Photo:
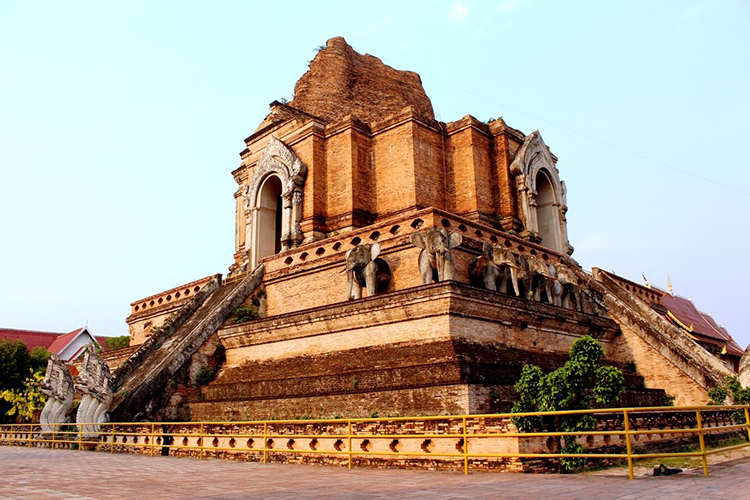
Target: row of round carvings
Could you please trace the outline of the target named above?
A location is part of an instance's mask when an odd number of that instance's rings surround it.
[[[216,435],[218,436],[206,436],[207,440],[213,437],[211,441],[204,444],[203,438],[190,438],[186,436],[176,444],[169,443],[160,436],[155,437],[153,444],[157,446],[163,445],[178,448],[182,447],[191,448],[199,448],[208,450],[212,447],[219,448],[222,443],[219,438],[225,439],[226,436]],[[300,442],[309,441],[307,445],[311,450],[320,451],[327,451],[321,448],[321,441],[316,438],[299,439],[289,438],[280,439],[268,438],[265,443],[265,450],[276,449],[281,451],[285,448],[289,450],[300,450]],[[151,445],[148,435],[141,439],[137,436],[119,435],[111,436],[104,436],[103,443],[129,445]],[[259,439],[249,438],[240,446],[240,450],[257,451],[263,451],[263,438],[259,436]],[[400,452],[403,448],[403,439],[386,438],[379,441],[388,441],[388,448],[393,452]],[[362,439],[351,448],[357,447],[365,452],[374,452],[373,439]],[[420,447],[425,453],[431,453],[435,450],[436,439],[425,438],[421,440]],[[332,444],[331,452],[336,452],[346,450],[346,442],[342,439],[336,439]],[[451,440],[459,452],[463,452],[464,438],[437,438],[441,441]],[[239,441],[232,436],[222,448],[236,448]],[[278,440],[283,448],[276,447]]]
[[[653,292],[645,291],[641,288],[636,286],[629,286],[631,285],[620,280],[617,280],[617,283],[622,287],[636,295],[644,296],[653,302],[658,302],[659,298],[657,294]]]
[[[142,302],[141,304],[137,304],[132,308],[133,312],[137,312],[162,305],[164,303],[168,303],[173,300],[177,300],[188,297],[192,293],[198,292],[203,286],[197,285],[193,287],[187,287],[183,290],[179,289],[163,293],[162,295]]]
[[[508,248],[519,254],[528,253],[537,257],[541,251],[541,260],[547,261],[554,258],[555,254],[549,255],[546,250],[539,250],[533,245],[526,246],[523,243],[515,242],[508,238],[499,237],[493,234],[489,234],[489,238],[480,228],[472,231],[464,223],[459,223],[457,229],[463,234],[469,233],[481,241],[486,240],[497,245],[504,238],[503,245]],[[330,250],[337,252],[342,250],[343,243],[339,241],[331,245],[322,245],[313,251],[304,251],[295,256],[288,256],[283,262],[288,266],[302,262],[307,262],[314,258],[321,257]],[[381,234],[380,231],[374,231],[367,237],[371,241],[382,241],[396,236],[401,229],[401,225],[395,224],[389,229],[386,234]],[[425,224],[422,219],[416,218],[408,225],[415,230],[419,229]],[[364,240],[359,236],[355,236],[348,242],[351,247],[359,245]],[[442,226],[446,228],[452,227],[452,222],[444,217],[441,221]]]

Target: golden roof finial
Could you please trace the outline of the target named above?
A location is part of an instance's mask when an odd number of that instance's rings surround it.
[[[668,291],[670,295],[674,296],[674,293],[669,272],[668,273]]]
[[[646,287],[650,289],[651,287],[651,286],[648,281],[645,275],[645,274],[642,273],[642,276],[644,280],[645,284]]]

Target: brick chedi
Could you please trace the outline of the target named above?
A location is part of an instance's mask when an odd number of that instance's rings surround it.
[[[342,38],[332,38],[318,54],[295,87],[295,98],[289,103],[272,102],[270,113],[245,143],[240,165],[232,173],[237,184],[235,253],[228,277],[175,310],[157,307],[161,296],[175,297],[182,286],[134,303],[130,322],[138,328],[162,324],[115,373],[118,387],[152,387],[137,397],[121,395],[122,405],[142,405],[121,415],[145,411],[155,417],[212,420],[311,417],[477,413],[508,409],[514,397],[513,385],[525,364],[534,363],[551,370],[564,362],[572,342],[586,334],[601,340],[610,364],[638,367],[627,373],[622,405],[659,405],[666,389],[681,403],[705,403],[706,388],[730,372],[722,363],[679,335],[669,323],[602,273],[592,278],[572,259],[566,224],[567,201],[554,156],[537,131],[527,135],[499,120],[486,124],[468,116],[450,123],[437,122],[418,75],[389,67],[373,56],[357,54]],[[195,376],[204,367],[217,376],[205,385],[195,386]],[[228,314],[244,299],[244,315]],[[172,382],[159,392],[155,387],[171,378]]]
[[[350,115],[368,125],[386,120],[407,107],[411,107],[415,115],[434,122],[433,107],[422,86],[420,76],[413,72],[396,70],[382,63],[380,59],[370,55],[362,55],[354,51],[342,37],[330,39],[324,50],[320,50],[311,64],[309,71],[295,84],[294,99],[288,104],[295,108],[330,123],[340,120]]]

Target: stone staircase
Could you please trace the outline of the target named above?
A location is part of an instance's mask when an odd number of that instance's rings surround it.
[[[594,267],[592,276],[587,275],[572,259],[567,259],[568,267],[574,270],[580,279],[601,294],[605,306],[617,317],[619,322],[625,324],[647,344],[698,385],[706,389],[723,384],[724,379],[734,373],[696,342],[687,337],[675,327],[654,311],[646,304],[621,287],[605,273]]]
[[[144,412],[149,401],[163,389],[169,380],[196,352],[203,344],[226,320],[239,305],[261,284],[265,270],[262,264],[243,279],[223,284],[219,275],[187,304],[175,314],[126,361],[115,371],[114,375],[117,392],[110,410],[115,421],[131,421],[140,413]]]

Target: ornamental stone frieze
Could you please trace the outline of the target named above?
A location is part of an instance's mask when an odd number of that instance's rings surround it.
[[[510,172],[515,178],[519,207],[524,227],[522,236],[533,242],[538,243],[559,253],[572,255],[573,249],[568,240],[566,215],[567,209],[565,183],[560,180],[558,171],[549,149],[542,139],[539,132],[535,131],[527,136],[518,151],[510,167]]]
[[[260,226],[259,213],[261,209],[261,191],[266,181],[273,176],[278,177],[281,187],[282,206],[280,244],[282,251],[302,242],[304,238],[300,225],[302,213],[303,192],[307,168],[296,154],[279,139],[271,135],[268,143],[243,191],[245,216],[245,245],[249,267],[254,268],[263,256],[259,254],[259,243],[262,238],[274,237],[274,235],[260,234],[264,231]]]

